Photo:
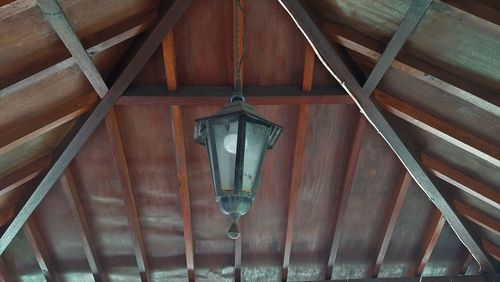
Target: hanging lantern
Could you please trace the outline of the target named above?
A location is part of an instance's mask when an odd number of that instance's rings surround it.
[[[271,149],[282,132],[282,127],[266,120],[259,115],[249,104],[245,103],[242,96],[233,96],[230,103],[226,104],[219,112],[212,116],[196,120],[194,138],[195,142],[206,146],[211,169],[212,183],[217,203],[224,214],[229,215],[233,222],[227,234],[232,239],[239,238],[239,229],[237,224],[240,217],[248,212],[255,198],[265,155],[267,149]]]

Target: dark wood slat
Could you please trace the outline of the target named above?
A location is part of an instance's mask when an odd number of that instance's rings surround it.
[[[312,90],[313,85],[314,67],[315,59],[315,55],[314,51],[309,44],[306,44],[306,50],[305,55],[304,68],[302,84],[302,91],[307,92],[311,92]]]
[[[410,276],[421,275],[424,269],[427,264],[432,253],[436,245],[444,227],[446,220],[439,210],[436,210],[429,225],[429,227],[423,243],[421,249],[419,257],[420,259],[419,263],[417,267],[412,269],[409,274]]]
[[[102,97],[108,92],[108,88],[99,73],[99,72],[91,60],[82,44],[76,35],[58,3],[57,0],[37,0],[38,5],[42,11],[46,20],[50,23],[64,44],[75,59],[77,63],[99,96]]]
[[[482,159],[500,168],[500,148],[477,137],[473,134],[469,133],[442,120],[418,109],[381,91],[375,91],[375,98],[381,107],[385,110],[424,130]]]
[[[486,250],[492,257],[498,261],[500,261],[500,247],[488,241],[483,239],[482,241],[483,245]],[[496,280],[491,280],[494,281]]]
[[[134,20],[121,23],[120,29],[120,33],[117,34],[110,31],[101,32],[97,34],[105,34],[100,36],[93,36],[99,38],[96,40],[86,40],[95,42],[86,51],[91,57],[96,54],[121,43],[143,32],[152,26],[155,18],[156,18],[156,14],[152,13],[138,20]],[[0,97],[14,93],[28,86],[55,74],[60,71],[70,67],[76,63],[75,58],[71,57],[60,61],[59,61],[53,65],[27,76],[12,84],[7,86],[0,90]],[[102,41],[101,37],[108,39]]]
[[[129,226],[131,228],[132,242],[142,281],[151,281],[150,272],[148,266],[146,253],[137,210],[134,193],[130,178],[128,166],[126,159],[120,132],[114,108],[112,108],[108,113],[105,120],[106,126],[108,133],[108,138],[111,145],[113,157],[123,190],[123,194]]]
[[[436,176],[469,194],[498,209],[500,209],[500,193],[495,190],[494,188],[474,179],[436,159],[426,154],[422,154],[422,163],[428,170]]]
[[[340,246],[341,239],[344,228],[344,223],[346,219],[347,206],[352,189],[358,159],[362,144],[363,143],[367,125],[367,120],[360,114],[356,131],[350,151],[350,155],[343,182],[341,197],[337,205],[337,215],[333,223],[335,227],[334,232],[331,249],[328,261],[326,275],[326,279],[331,279],[333,270],[337,257]]]
[[[233,94],[233,87],[181,87],[175,92],[167,91],[167,86],[136,86],[128,89],[122,97],[117,101],[117,105],[132,105],[141,104],[193,106],[210,105],[222,105],[228,102],[228,98]],[[243,93],[248,103],[255,105],[294,105],[317,104],[354,104],[353,100],[347,95],[344,90],[338,87],[316,87],[309,92],[302,91],[299,87],[288,86],[270,87],[248,87],[244,89]]]
[[[478,107],[495,115],[500,117],[500,97],[493,92],[479,85],[447,72],[408,54],[401,52],[393,63],[391,67],[412,76]],[[376,62],[380,57],[384,49],[385,45],[353,29],[339,24],[325,23],[322,27],[326,33],[339,44],[345,47],[363,55]]]
[[[0,0],[0,19],[6,19],[10,17],[14,16],[35,6],[36,4],[36,0]]]
[[[500,26],[500,11],[498,10],[483,4],[478,1],[462,0],[441,0],[441,1],[458,9],[480,18],[484,20]]]
[[[362,93],[363,95],[370,96],[393,62],[395,58],[418,23],[422,18],[427,10],[432,0],[414,0],[408,10],[400,25],[398,27],[377,63],[363,86]]]
[[[96,246],[93,240],[84,208],[82,204],[76,183],[70,168],[67,168],[61,176],[59,180],[60,183],[71,211],[79,232],[81,236],[85,254],[91,271],[95,281],[106,281],[104,273],[99,260]]]
[[[54,163],[31,196],[17,215],[0,239],[0,256],[26,221],[68,165],[104,118],[106,117],[107,113],[132,81],[153,53],[160,45],[161,41],[168,31],[170,31],[189,6],[192,0],[176,0],[163,16],[155,27],[145,38],[144,42],[134,55],[129,63],[110,89],[108,94],[100,101],[94,110],[87,119],[69,140],[68,144],[57,157]]]
[[[492,217],[463,203],[455,199],[454,205],[458,213],[459,213],[466,218],[472,222],[491,232],[493,234],[500,237],[500,221],[499,221]]]
[[[55,267],[49,251],[44,241],[34,218],[30,217],[26,222],[23,227],[24,232],[25,236],[33,251],[36,259],[44,276],[47,281],[61,281]]]
[[[168,91],[174,92],[178,90],[177,84],[176,61],[175,53],[174,36],[173,31],[170,31],[162,41],[162,47],[164,64],[167,81],[167,87]]]
[[[411,175],[404,169],[396,185],[394,196],[388,208],[386,220],[384,224],[383,231],[379,244],[377,248],[378,252],[378,255],[374,265],[373,265],[370,276],[377,277],[386,254],[394,229],[402,207],[408,191],[412,181]]]
[[[43,174],[44,171],[50,166],[51,162],[51,156],[47,155],[34,161],[23,167],[14,171],[0,179],[0,197],[3,196],[24,184]]]
[[[485,271],[490,272],[496,271],[485,253],[469,232],[461,220],[438,190],[422,167],[416,160],[385,118],[379,109],[369,97],[362,95],[360,86],[353,75],[343,63],[337,52],[332,49],[328,41],[304,9],[298,0],[287,0],[289,1],[278,0],[285,9],[300,29],[315,51],[318,57],[330,74],[336,78],[355,101],[362,112],[381,135],[389,145],[399,158],[417,183],[436,206],[443,214],[446,219],[450,224],[457,235]]]
[[[8,282],[15,281],[13,272],[12,271],[9,267],[5,261],[1,256],[0,258],[0,281],[3,282]]]
[[[0,155],[32,140],[67,122],[76,118],[90,111],[96,103],[96,96],[94,92],[78,97],[62,105],[48,111],[44,114],[17,124],[13,128],[4,130],[0,134]]]

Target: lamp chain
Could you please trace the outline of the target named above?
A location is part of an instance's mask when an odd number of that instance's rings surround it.
[[[241,69],[244,58],[246,54],[246,18],[244,15],[244,11],[242,6],[240,0],[234,0],[235,9],[234,24],[234,91],[233,96],[231,100],[236,97],[241,100],[244,100],[242,90],[242,86]],[[239,42],[239,19],[240,11],[243,15],[243,32],[242,37],[243,46],[241,46],[243,49],[243,53],[241,57],[239,55],[239,47],[240,49]]]

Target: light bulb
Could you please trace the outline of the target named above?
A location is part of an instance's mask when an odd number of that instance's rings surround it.
[[[224,145],[225,150],[232,154],[236,154],[237,148],[237,134],[228,134],[224,139],[223,143]],[[248,141],[246,139],[245,141],[245,149],[246,149],[248,145]]]

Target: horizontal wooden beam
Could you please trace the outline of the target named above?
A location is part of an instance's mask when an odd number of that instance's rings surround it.
[[[459,213],[466,218],[472,222],[487,230],[493,234],[500,237],[500,221],[482,212],[467,205],[462,202],[455,200],[454,205],[458,213]]]
[[[500,210],[500,193],[492,187],[489,186],[451,167],[427,154],[423,153],[422,156],[422,163],[427,169],[437,177],[447,182],[478,199]]]
[[[94,35],[90,38],[86,40],[88,43],[83,45],[88,46],[86,51],[91,57],[100,52],[117,45],[143,32],[152,26],[156,17],[156,13],[151,13],[139,19],[128,20],[117,26],[113,26],[112,31],[108,30],[104,30]],[[29,74],[25,74],[21,79],[13,83],[4,85],[0,82],[0,88],[3,87],[0,91],[0,97],[12,94],[21,90],[35,83],[53,75],[76,64],[75,58],[71,57],[64,59],[55,61],[52,65],[45,68],[37,69],[33,72]],[[36,0],[32,1],[36,3]]]
[[[421,275],[430,258],[431,255],[438,241],[446,222],[446,220],[439,210],[435,210],[435,212],[429,225],[421,250],[419,257],[420,260],[416,271],[411,269],[410,276]]]
[[[0,179],[0,197],[1,197],[12,191],[22,185],[30,181],[43,174],[49,167],[51,163],[51,156],[47,155],[36,160],[21,168],[16,170],[5,176]]]
[[[305,10],[299,0],[278,0],[303,34],[314,50],[319,59],[327,70],[344,88],[354,100],[362,113],[384,139],[401,161],[415,181],[428,197],[441,212],[461,241],[471,253],[481,266],[484,271],[489,272],[495,272],[495,269],[480,245],[472,235],[430,178],[422,166],[415,158],[389,123],[381,111],[370,97],[362,95],[362,89],[354,76],[343,62],[340,54],[332,48],[329,42],[315,23]]]
[[[0,19],[4,20],[10,17],[14,16],[35,6],[36,4],[36,0],[0,0]]]
[[[403,52],[393,61],[392,67],[407,74],[425,82],[435,87],[459,98],[495,115],[500,117],[500,97],[493,91],[487,89],[448,72]],[[347,48],[365,56],[374,62],[378,61],[386,45],[374,40],[367,36],[355,30],[340,24],[324,22],[322,26],[325,33],[332,39],[339,44]]]
[[[168,91],[166,86],[137,86],[129,88],[125,93],[124,96],[120,97],[116,104],[120,106],[127,105],[147,104],[154,105],[169,105],[192,106],[215,105],[222,105],[228,102],[233,92],[233,87],[181,87],[175,92]],[[354,104],[353,100],[346,94],[344,90],[338,87],[316,87],[310,92],[303,92],[300,87],[286,86],[280,86],[278,87],[246,87],[243,92],[248,103],[255,105],[290,105],[313,104]]]
[[[4,130],[0,133],[0,155],[5,153],[42,135],[53,129],[86,113],[93,109],[97,101],[95,92],[91,92],[91,93],[75,98],[64,104],[47,111],[43,114],[17,124],[12,128]]]
[[[418,109],[405,102],[400,100],[380,91],[375,91],[375,98],[379,105],[385,110],[424,130],[462,149],[500,168],[500,148],[481,139],[475,135],[465,131],[432,115]]]

